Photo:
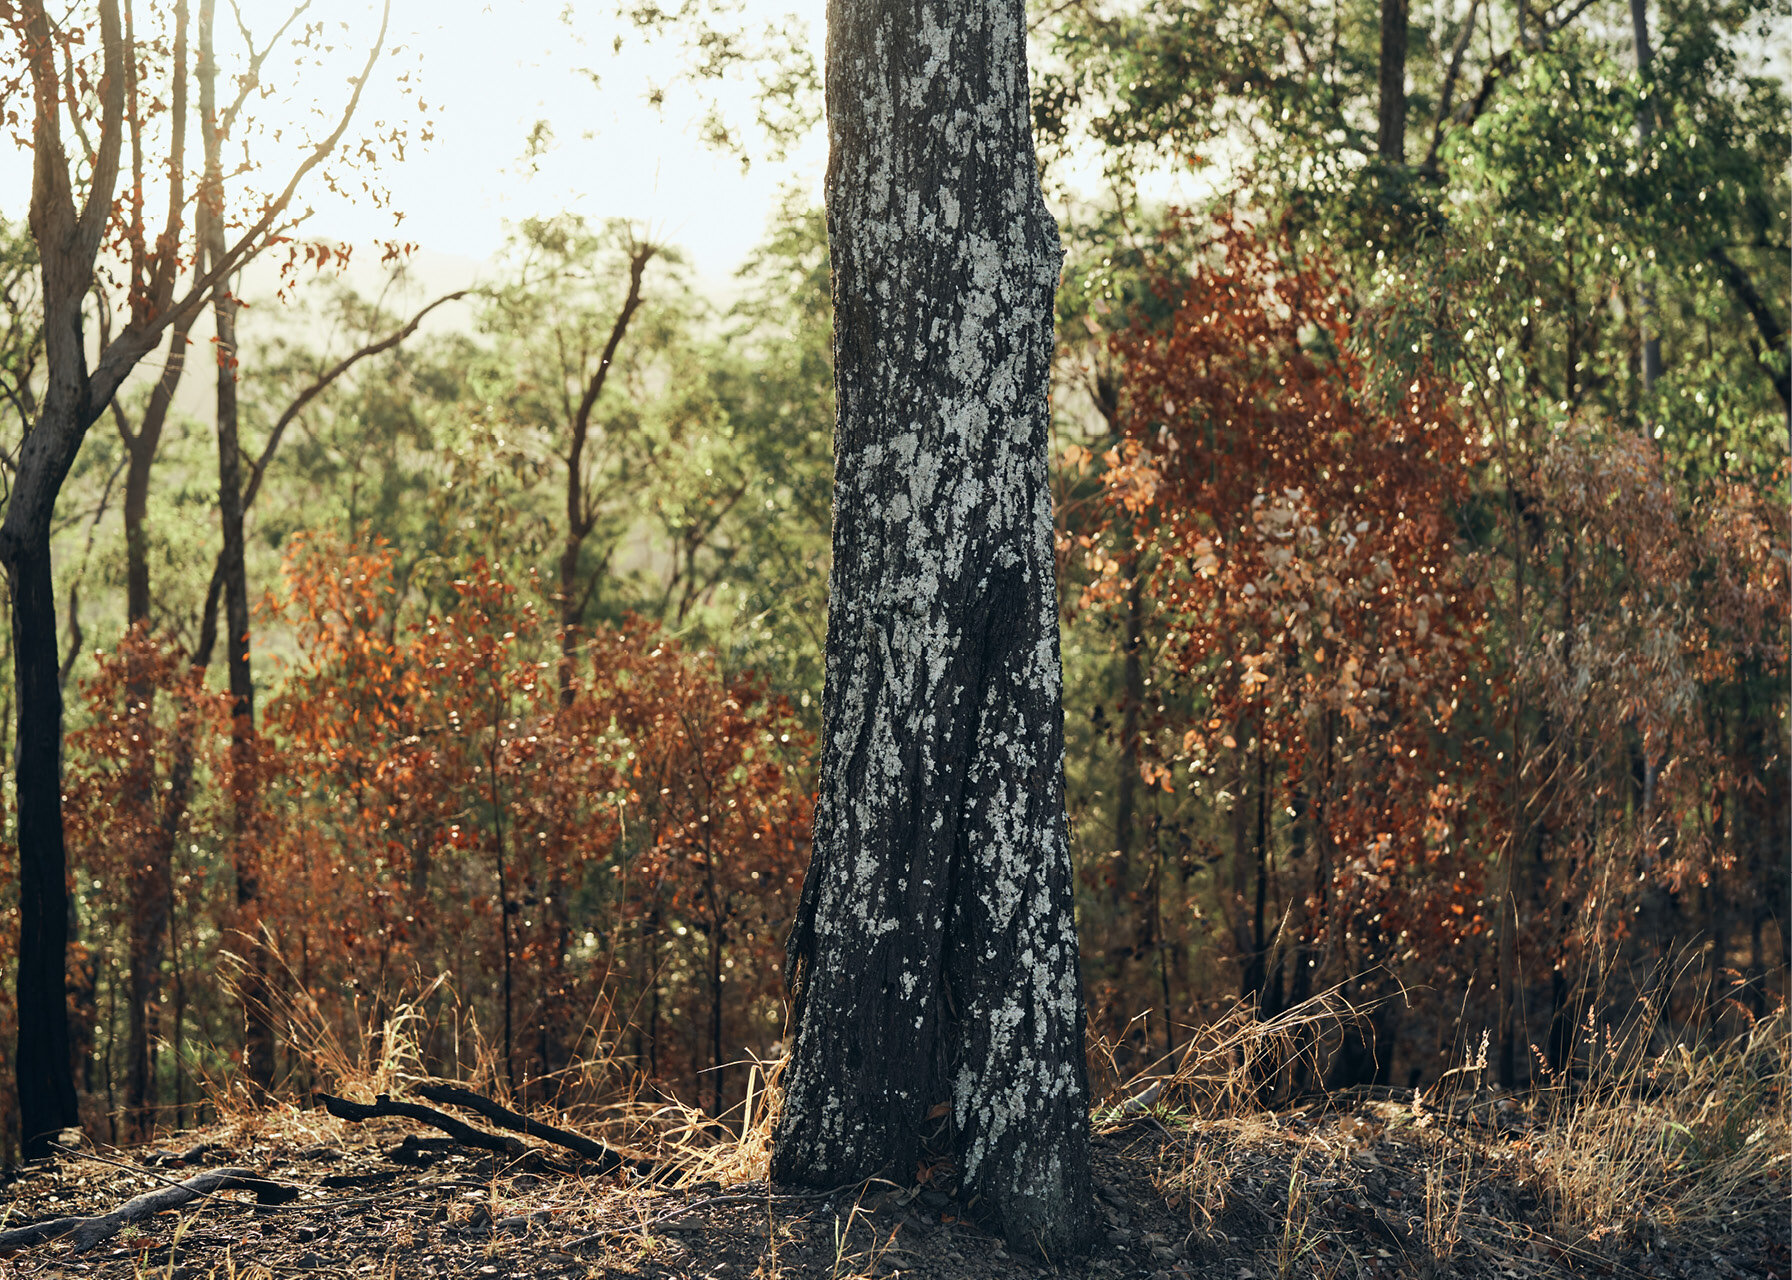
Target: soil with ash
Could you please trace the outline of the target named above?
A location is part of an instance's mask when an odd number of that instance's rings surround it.
[[[1054,1265],[1018,1255],[961,1214],[948,1185],[862,1187],[797,1196],[755,1181],[664,1186],[585,1175],[545,1148],[515,1160],[458,1147],[401,1121],[293,1126],[250,1122],[181,1137],[182,1155],[159,1149],[75,1154],[15,1170],[0,1187],[1,1230],[51,1218],[109,1212],[134,1196],[224,1164],[244,1167],[302,1190],[289,1204],[257,1205],[243,1193],[225,1192],[146,1220],[77,1255],[65,1237],[0,1257],[0,1275],[240,1280],[298,1277],[550,1277],[583,1280],[838,1280],[908,1276],[938,1280],[1029,1280],[1058,1277],[1248,1280],[1281,1278],[1618,1276],[1671,1280],[1792,1280],[1783,1182],[1773,1184],[1779,1209],[1738,1219],[1733,1229],[1664,1227],[1639,1210],[1627,1224],[1573,1239],[1549,1232],[1553,1212],[1525,1154],[1537,1135],[1489,1109],[1482,1119],[1428,1117],[1399,1102],[1360,1099],[1354,1104],[1194,1125],[1144,1115],[1098,1132],[1094,1165],[1104,1232],[1091,1256]]]

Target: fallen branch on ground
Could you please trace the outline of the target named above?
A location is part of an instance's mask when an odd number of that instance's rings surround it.
[[[418,1104],[392,1100],[388,1095],[380,1094],[374,1104],[364,1104],[320,1092],[319,1097],[330,1115],[355,1122],[388,1117],[408,1118],[441,1130],[464,1145],[491,1151],[511,1157],[521,1156],[528,1150],[527,1145],[515,1138],[478,1129],[444,1112]]]
[[[531,1119],[506,1107],[492,1099],[461,1086],[425,1083],[414,1086],[417,1093],[433,1102],[466,1108],[507,1130],[523,1133],[561,1146],[597,1163],[601,1174],[607,1174],[626,1165],[639,1175],[653,1171],[653,1161],[625,1157],[605,1144],[581,1134]]]
[[[106,1240],[127,1225],[225,1190],[252,1190],[261,1204],[284,1204],[298,1197],[300,1189],[267,1179],[247,1169],[224,1168],[201,1173],[182,1181],[139,1195],[106,1214],[89,1217],[65,1217],[0,1232],[0,1251],[19,1250],[72,1234],[74,1253],[81,1253]]]

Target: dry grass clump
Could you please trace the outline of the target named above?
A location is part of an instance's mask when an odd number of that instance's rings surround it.
[[[651,1155],[670,1180],[686,1183],[715,1183],[723,1188],[767,1178],[772,1137],[782,1092],[778,1084],[788,1059],[768,1063],[753,1059],[728,1065],[748,1068],[748,1084],[744,1101],[717,1118],[672,1098],[656,1102],[633,1095],[609,1108],[636,1148]]]
[[[287,983],[271,984],[269,1013],[283,1043],[294,1050],[306,1083],[357,1101],[370,1102],[382,1094],[402,1096],[410,1084],[435,1078],[427,1064],[444,1049],[460,1067],[457,1082],[535,1117],[573,1128],[653,1161],[658,1181],[731,1185],[766,1177],[783,1061],[730,1063],[749,1072],[746,1098],[723,1116],[713,1116],[674,1097],[653,1093],[607,1049],[623,1040],[626,1030],[613,1007],[593,1008],[575,1041],[590,1048],[553,1076],[529,1078],[513,1087],[503,1068],[501,1051],[482,1036],[477,1020],[444,975],[408,983],[404,989],[355,1002],[355,1017],[344,1026],[331,1019],[289,971]],[[222,1117],[266,1125],[279,1121],[332,1125],[315,1112],[259,1098],[238,1079],[212,1080],[207,1092]],[[263,940],[273,964],[285,967],[279,954]]]
[[[1109,1124],[1156,1120],[1168,1126],[1153,1182],[1199,1233],[1249,1228],[1267,1235],[1265,1260],[1282,1273],[1317,1265],[1306,1254],[1322,1240],[1335,1257],[1364,1226],[1398,1235],[1409,1258],[1426,1257],[1433,1268],[1509,1259],[1591,1258],[1699,1247],[1722,1250],[1724,1238],[1782,1219],[1792,1176],[1787,1087],[1792,1078],[1792,1019],[1783,1005],[1758,1020],[1734,1010],[1743,1033],[1663,1043],[1660,1017],[1645,1001],[1619,1028],[1588,1019],[1571,1066],[1522,1095],[1486,1088],[1487,1042],[1428,1090],[1385,1098],[1359,1090],[1311,1093],[1297,1109],[1279,1111],[1269,1105],[1298,1063],[1306,1080],[1322,1079],[1325,1051],[1365,1014],[1328,992],[1276,1019],[1256,1020],[1244,1004],[1161,1064],[1156,1080],[1135,1079],[1102,1114]],[[1327,1188],[1316,1208],[1312,1187]]]
[[[1155,1107],[1170,1107],[1205,1122],[1263,1111],[1267,1099],[1287,1093],[1296,1078],[1320,1079],[1329,1054],[1350,1027],[1363,1025],[1375,1005],[1352,1003],[1337,986],[1307,999],[1270,1018],[1259,1018],[1254,1002],[1239,999],[1220,1017],[1190,1031],[1191,1037],[1184,1046],[1160,1058],[1114,1090],[1114,1100],[1106,1110],[1098,1109],[1098,1120],[1137,1113]],[[1096,1049],[1112,1062],[1111,1046],[1098,1045]]]
[[[1745,1034],[1720,1039],[1680,1041],[1655,1050],[1635,1026],[1626,1034],[1589,1023],[1584,1033],[1585,1076],[1552,1081],[1546,1090],[1530,1161],[1557,1234],[1569,1239],[1650,1246],[1663,1235],[1720,1233],[1785,1211],[1792,1133],[1788,1125],[1786,1087],[1792,1075],[1792,1020],[1784,1004],[1761,1019],[1749,1018]],[[1651,1022],[1646,1004],[1639,1025]]]

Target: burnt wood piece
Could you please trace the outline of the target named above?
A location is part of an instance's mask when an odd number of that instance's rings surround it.
[[[363,1104],[321,1092],[319,1097],[330,1115],[357,1123],[378,1118],[408,1118],[439,1129],[464,1145],[517,1158],[528,1151],[527,1145],[515,1138],[478,1129],[444,1112],[419,1104],[394,1100],[384,1094],[379,1095],[374,1104]]]
[[[636,1173],[647,1174],[654,1168],[653,1161],[625,1157],[604,1143],[573,1131],[534,1120],[506,1107],[494,1100],[462,1086],[439,1084],[419,1084],[414,1089],[420,1096],[439,1104],[457,1106],[473,1111],[502,1128],[544,1140],[567,1149],[598,1164],[600,1174],[608,1174],[626,1166]]]
[[[63,1217],[0,1232],[0,1252],[26,1248],[71,1235],[74,1253],[81,1253],[110,1238],[126,1226],[224,1190],[252,1190],[261,1204],[284,1204],[296,1199],[301,1190],[289,1184],[272,1181],[248,1169],[229,1167],[205,1172],[135,1197],[106,1214],[87,1217]]]

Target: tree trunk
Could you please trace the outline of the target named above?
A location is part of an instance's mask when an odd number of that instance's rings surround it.
[[[56,52],[63,42],[41,2],[7,7],[6,21],[22,39],[33,97],[33,175],[29,220],[41,267],[45,386],[32,427],[19,447],[0,535],[0,555],[11,589],[13,659],[18,708],[16,785],[20,899],[17,1080],[25,1157],[44,1156],[58,1131],[80,1122],[70,1062],[66,962],[70,905],[61,804],[61,694],[57,653],[50,536],[55,502],[84,437],[131,367],[156,342],[171,286],[159,251],[151,256],[139,237],[131,247],[134,285],[132,321],[89,369],[82,315],[100,245],[106,238],[123,145],[128,83],[137,53],[116,3],[100,3],[95,14],[104,67],[94,89],[97,132],[81,131],[86,160],[84,198],[78,208],[61,126],[65,99],[73,112],[75,96],[60,74]],[[177,68],[171,103],[173,152],[168,243],[179,236],[179,142],[184,100],[184,73]],[[183,50],[185,5],[177,4],[176,50]]]
[[[238,425],[236,316],[239,304],[223,278],[212,296],[217,352],[216,409],[219,456],[219,506],[222,535],[221,569],[227,640],[227,664],[232,716],[231,775],[238,929],[249,945],[240,981],[245,1020],[244,1063],[250,1082],[265,1091],[272,1086],[274,1073],[274,1036],[267,1000],[265,964],[256,934],[260,911],[259,874],[250,830],[255,799],[254,714],[244,540],[244,500]],[[217,70],[213,48],[215,0],[204,0],[200,7],[200,56],[197,75],[205,143],[205,215],[201,218],[203,244],[213,271],[225,264],[227,249],[222,207],[221,130],[215,96]]]
[[[150,594],[147,535],[147,504],[152,472],[169,411],[183,373],[192,321],[183,322],[173,328],[164,370],[152,392],[141,423],[134,433],[120,427],[127,454],[127,466],[123,514],[127,563],[127,622],[132,625],[149,620]]]
[[[129,885],[131,908],[128,935],[130,969],[126,1074],[126,1108],[138,1139],[148,1140],[153,1132],[154,1088],[153,1042],[157,1033],[162,959],[172,893],[171,855],[173,839],[162,839],[163,827],[141,827],[139,845],[132,860]],[[134,789],[148,783],[147,794],[132,795],[130,803],[138,814],[147,814],[153,801],[153,768],[149,751],[139,748],[139,759],[134,759],[126,785]],[[144,709],[133,713],[144,741],[148,743],[148,702],[133,702]]]
[[[47,524],[26,546],[5,538],[3,546],[12,602],[11,621],[19,716],[16,775],[21,930],[16,992],[19,1034],[16,1063],[24,1156],[29,1159],[45,1156],[60,1130],[79,1124],[67,1019],[66,957],[68,940],[67,864],[61,810],[61,699],[51,561]],[[41,418],[33,433],[46,427]]]
[[[1642,335],[1641,369],[1644,392],[1652,391],[1663,369],[1654,284],[1646,266],[1639,266],[1639,297],[1641,313],[1639,328]],[[1638,75],[1648,93],[1651,74],[1652,56],[1645,0],[1630,0]],[[1654,119],[1652,101],[1646,97],[1638,106],[1636,127],[1640,148],[1647,150],[1653,133]]]
[[[142,826],[144,844],[136,851],[131,864],[129,950],[130,968],[125,1105],[140,1140],[151,1138],[155,1100],[153,1042],[157,1029],[162,963],[172,890],[171,860],[174,837],[185,802],[185,787],[171,787],[166,803],[171,807],[154,826]],[[131,433],[118,418],[128,458],[123,513],[126,549],[127,625],[148,637],[150,594],[147,536],[147,506],[151,477],[167,415],[183,371],[190,324],[182,322],[172,330],[167,360],[138,429]],[[152,728],[155,687],[136,669],[126,685],[131,716],[137,719],[139,746],[125,780],[127,807],[145,819],[156,809]],[[142,655],[133,649],[132,663],[141,665]],[[191,753],[183,746],[176,751],[183,756]]]
[[[1407,109],[1406,70],[1408,39],[1408,0],[1381,0],[1380,13],[1379,99],[1377,144],[1379,157],[1390,164],[1404,164]]]
[[[1143,660],[1143,569],[1136,545],[1130,555],[1130,579],[1126,594],[1120,745],[1114,818],[1115,852],[1110,904],[1117,917],[1124,913],[1130,867],[1135,849],[1136,800],[1140,778],[1140,726],[1144,697]]]
[[[570,424],[567,455],[566,526],[558,564],[560,585],[561,657],[558,676],[561,706],[570,706],[573,699],[572,677],[578,637],[589,592],[581,588],[580,564],[584,546],[597,520],[585,490],[583,458],[589,435],[592,415],[630,321],[641,304],[643,273],[659,249],[653,244],[635,243],[631,238],[628,248],[630,260],[628,288],[594,372],[589,377]]]
[[[948,8],[831,0],[828,43],[829,221],[835,297],[836,490],[823,749],[812,860],[787,952],[797,1033],[771,1167],[777,1179],[827,1187],[880,1174],[907,1181],[927,1151],[931,1111],[945,1103],[962,1200],[1016,1244],[1057,1258],[1086,1246],[1093,1231],[1084,1019],[1064,802],[1061,679],[1047,455],[1053,296],[1063,254],[1042,200],[1029,128],[1023,6],[1016,0],[980,0]]]

